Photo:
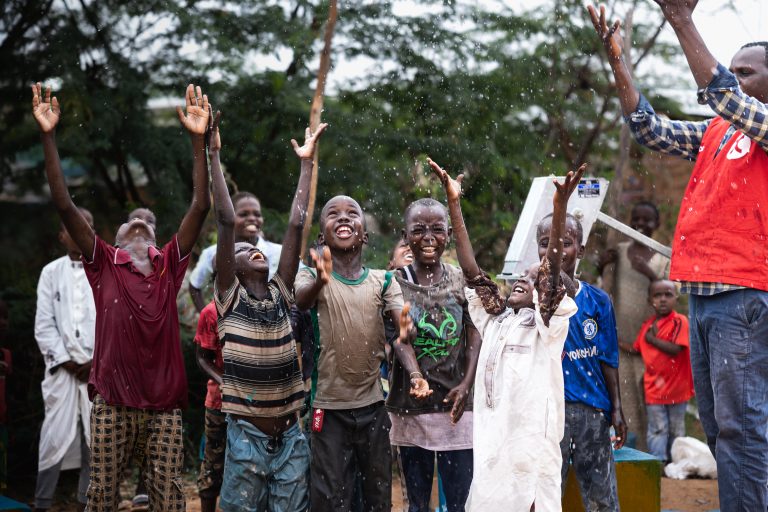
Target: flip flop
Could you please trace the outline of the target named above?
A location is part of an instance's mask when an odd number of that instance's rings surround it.
[[[134,512],[146,511],[149,510],[149,498],[147,494],[137,494],[131,501],[131,511]]]

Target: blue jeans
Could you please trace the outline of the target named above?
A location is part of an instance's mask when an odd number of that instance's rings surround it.
[[[293,512],[306,511],[309,506],[309,486],[308,477],[310,452],[307,439],[296,423],[284,432],[279,440],[265,434],[248,422],[240,419],[235,419],[228,415],[227,440],[225,455],[224,473],[219,506],[225,512],[267,511],[280,512]]]
[[[560,443],[562,455],[562,486],[561,490],[564,494],[569,468],[573,466],[581,494],[584,507],[587,512],[619,512],[615,464],[610,436],[610,422],[602,411],[582,403],[565,402],[565,421],[564,436]]]
[[[432,490],[436,455],[439,475],[442,480],[448,512],[459,512],[464,511],[473,475],[473,450],[469,449],[436,452],[417,447],[400,446],[399,448],[409,502],[409,512],[429,512],[429,503]]]
[[[767,511],[768,502],[768,292],[751,289],[742,289],[709,296],[691,295],[689,305],[690,327],[690,349],[694,383],[701,420],[709,446],[717,461],[720,506],[723,512],[738,511]]]
[[[648,424],[647,431],[647,442],[650,453],[665,462],[671,461],[670,452],[672,444],[677,437],[681,437],[685,435],[685,413],[688,402],[684,403],[664,405],[654,404],[646,404]]]

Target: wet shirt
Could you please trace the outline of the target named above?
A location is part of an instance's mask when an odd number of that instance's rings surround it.
[[[217,325],[217,315],[215,302],[211,301],[200,313],[196,333],[194,338],[194,342],[204,349],[212,351],[215,353],[213,365],[220,370],[223,370],[222,348],[218,338]],[[221,409],[221,393],[219,384],[214,379],[209,379],[207,385],[207,393],[205,401],[205,407],[212,409]]]
[[[316,362],[313,384],[315,391],[313,407],[338,410],[364,407],[384,400],[380,378],[380,366],[385,357],[385,334],[382,313],[402,309],[403,303],[400,286],[388,271],[364,268],[360,278],[353,280],[344,278],[334,272],[329,282],[320,291],[312,312],[317,334]],[[296,276],[296,289],[312,285],[316,279],[313,269],[304,268]]]
[[[222,412],[257,417],[279,417],[300,410],[304,402],[304,389],[296,344],[290,322],[290,306],[293,302],[293,295],[277,274],[268,284],[269,296],[263,299],[253,298],[236,278],[232,284],[223,294],[215,293],[216,306],[219,315],[218,330],[223,349],[224,370],[222,392]]]
[[[694,395],[692,372],[689,348],[689,326],[687,317],[674,311],[665,317],[658,319],[656,338],[684,347],[678,354],[674,355],[669,354],[648,343],[645,337],[648,330],[657,318],[655,315],[648,319],[642,326],[634,343],[634,347],[641,355],[645,364],[644,383],[646,404],[656,404],[665,405],[685,403]]]
[[[170,241],[160,250],[150,246],[149,253],[153,271],[146,277],[134,267],[128,252],[110,245],[97,236],[91,261],[84,260],[84,268],[92,288],[96,310],[96,324],[95,347],[88,389],[91,400],[99,393],[107,404],[154,410],[169,410],[187,406],[187,382],[181,349],[176,297],[188,264],[188,255],[181,256],[175,234]]]
[[[576,314],[570,318],[568,335],[565,342],[562,365],[565,389],[565,401],[570,402],[579,402],[607,412],[611,412],[611,404],[606,383],[602,374],[601,362],[618,369],[618,342],[613,307],[609,297],[605,292],[587,283],[579,281],[579,287],[575,299],[578,310]]]
[[[410,266],[396,271],[396,278],[402,290],[404,302],[411,302],[410,314],[418,334],[412,343],[420,370],[429,384],[433,394],[425,400],[417,400],[409,396],[410,376],[396,356],[394,359],[390,387],[391,391],[387,398],[387,408],[392,411],[407,411],[413,414],[450,410],[453,404],[442,402],[450,390],[459,385],[464,377],[464,368],[466,344],[466,327],[472,325],[464,292],[464,278],[461,269],[451,265],[443,265],[443,274],[440,281],[430,286],[423,286],[415,283],[414,275]],[[472,410],[472,395],[467,398],[466,410]]]

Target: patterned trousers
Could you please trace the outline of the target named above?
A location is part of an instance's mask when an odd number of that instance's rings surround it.
[[[91,467],[87,512],[112,512],[118,510],[119,486],[126,469],[134,458],[143,467],[149,496],[149,511],[182,512],[186,509],[182,483],[183,449],[181,412],[179,408],[171,411],[156,411],[109,405],[98,394],[94,400],[91,416]]]

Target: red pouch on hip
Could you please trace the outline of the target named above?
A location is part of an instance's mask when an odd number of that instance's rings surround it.
[[[316,432],[320,432],[322,431],[324,416],[324,410],[320,409],[314,409],[312,420],[312,431]]]

